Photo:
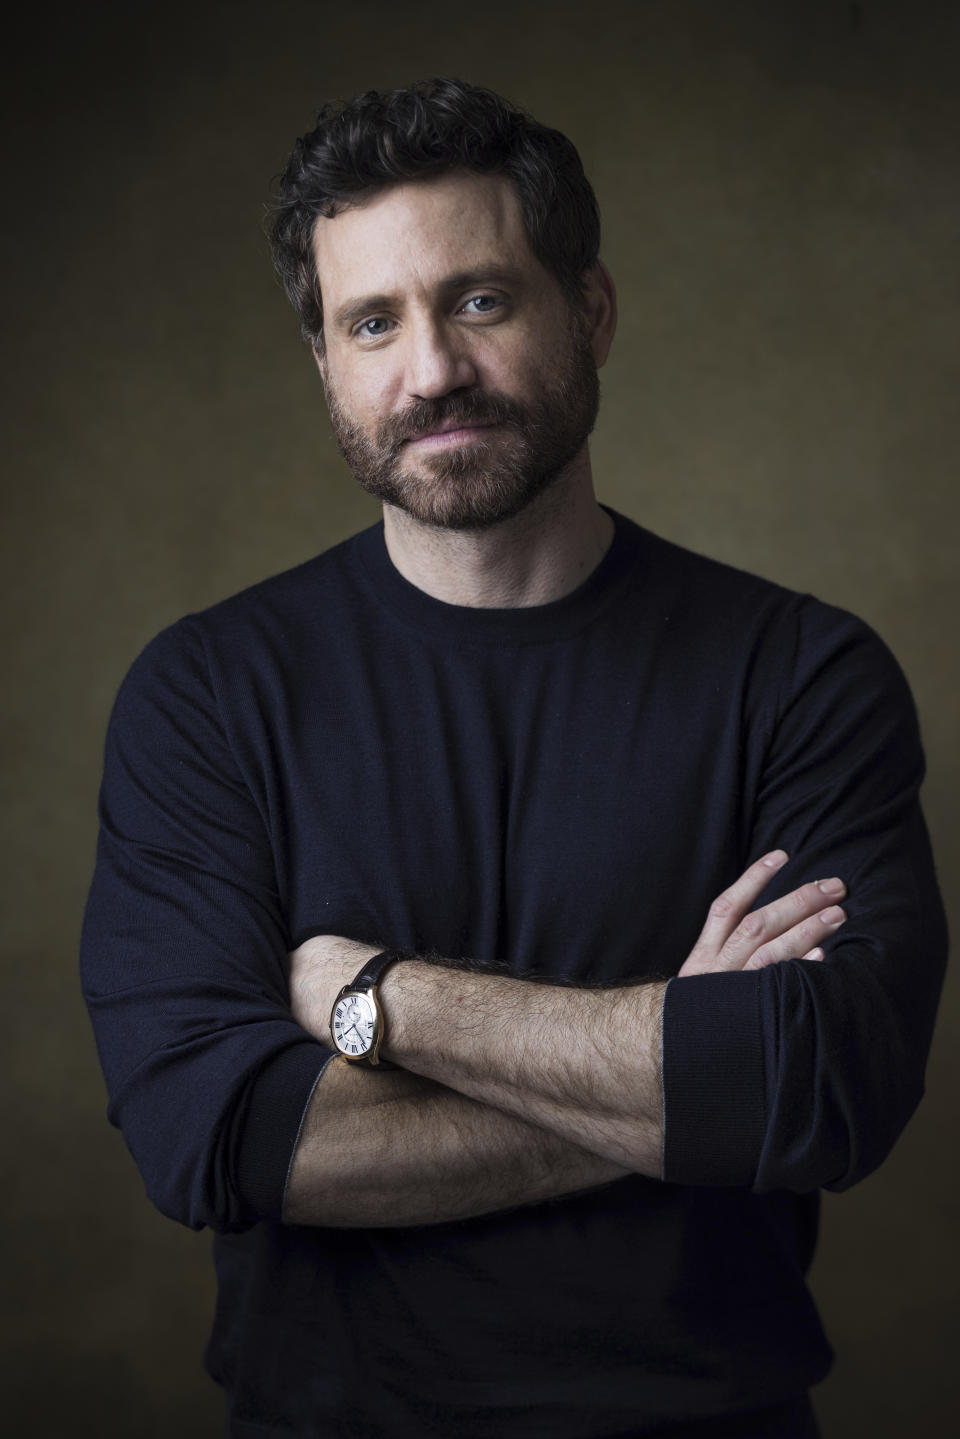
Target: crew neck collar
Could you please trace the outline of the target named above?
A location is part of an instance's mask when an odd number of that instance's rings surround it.
[[[404,624],[448,639],[481,643],[511,645],[544,642],[571,636],[595,619],[634,571],[644,545],[645,530],[606,506],[601,506],[614,521],[614,535],[604,556],[581,584],[565,596],[545,604],[525,607],[491,608],[455,605],[435,598],[406,579],[393,564],[386,545],[382,521],[355,536],[353,543],[362,583]]]

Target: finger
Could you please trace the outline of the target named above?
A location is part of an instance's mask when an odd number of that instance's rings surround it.
[[[819,914],[806,920],[766,943],[756,950],[743,967],[747,970],[759,969],[771,964],[798,957],[823,959],[823,950],[818,947],[827,938],[838,930],[848,917],[840,906],[830,906]]]
[[[835,878],[807,884],[744,916],[718,955],[718,969],[743,969],[758,950],[785,935],[796,926],[828,908],[846,893],[846,888],[841,880]],[[812,940],[804,948],[811,947]]]
[[[787,861],[788,855],[781,849],[766,854],[749,866],[733,884],[716,898],[711,905],[706,921],[687,962],[713,961],[731,935],[774,876]]]

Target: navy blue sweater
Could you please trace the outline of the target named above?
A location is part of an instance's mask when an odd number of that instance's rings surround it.
[[[947,941],[917,790],[924,770],[913,705],[897,664],[870,629],[847,613],[677,548],[617,515],[615,541],[583,586],[552,605],[505,611],[444,605],[406,582],[389,562],[381,525],[162,633],[137,660],[119,693],[107,741],[98,860],[84,928],[82,973],[115,1123],[121,1127],[155,1205],[186,1225],[213,1228],[221,1295],[206,1364],[231,1390],[236,1436],[327,1433],[592,1439],[790,1397],[824,1374],[830,1356],[802,1278],[814,1245],[818,1187],[845,1189],[881,1162],[920,1098]],[[833,873],[848,882],[847,919],[819,964],[796,959],[756,972],[673,978],[666,991],[663,1034],[664,1182],[631,1177],[592,1192],[474,1220],[426,1227],[339,1231],[282,1224],[283,1190],[301,1119],[329,1055],[289,1014],[286,953],[308,934],[326,932],[586,986],[676,975],[714,898],[755,857],[780,845],[792,856],[762,900]]]

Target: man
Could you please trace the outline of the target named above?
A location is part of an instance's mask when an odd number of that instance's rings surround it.
[[[111,1103],[156,1205],[187,1225],[213,1227],[220,1293],[206,1365],[229,1393],[229,1435],[355,1435],[575,1439],[642,1435],[815,1434],[807,1392],[831,1358],[803,1280],[815,1239],[818,1187],[845,1188],[881,1162],[918,1100],[944,960],[944,925],[917,794],[923,766],[911,701],[895,663],[874,635],[850,615],[675,548],[595,503],[587,442],[616,315],[613,282],[600,261],[596,206],[572,145],[488,92],[444,79],[324,111],[287,166],[274,216],[274,256],[314,352],[340,447],[359,482],[384,501],[384,524],[161,634],[135,664],[118,700],[108,741],[99,859],[84,932],[84,978]]]

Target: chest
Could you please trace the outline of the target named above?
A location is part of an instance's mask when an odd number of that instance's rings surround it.
[[[677,969],[742,846],[745,789],[743,701],[735,678],[667,665],[655,646],[621,640],[438,655],[427,648],[401,653],[374,650],[341,674],[329,663],[308,682],[292,687],[285,719],[272,738],[272,760],[263,769],[278,877],[292,937],[318,929],[380,943],[595,984]]]

